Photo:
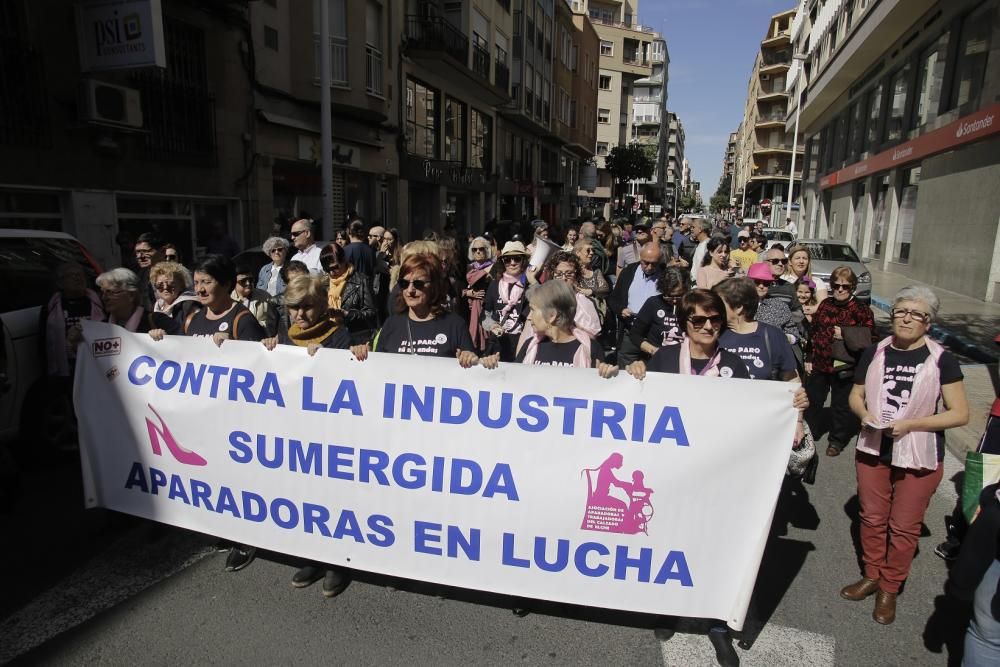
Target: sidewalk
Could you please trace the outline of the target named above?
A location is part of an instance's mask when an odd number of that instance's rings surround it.
[[[899,274],[883,272],[869,268],[873,280],[872,307],[885,313],[886,325],[894,294],[907,285],[921,285],[934,291],[940,302],[938,320],[931,330],[931,336],[956,353],[982,363],[963,365],[964,382],[970,410],[970,417],[967,426],[949,430],[946,442],[950,451],[964,462],[966,452],[974,450],[978,446],[992,403],[998,392],[997,362],[1000,349],[993,341],[1000,330],[1000,305],[987,303],[913,280]]]

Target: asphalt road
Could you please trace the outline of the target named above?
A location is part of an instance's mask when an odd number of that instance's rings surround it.
[[[656,632],[665,619],[599,609],[541,603],[525,619],[512,616],[510,599],[362,574],[338,599],[323,599],[319,585],[300,591],[289,586],[294,564],[284,555],[264,554],[242,573],[223,572],[224,554],[214,552],[210,538],[98,510],[82,511],[75,467],[67,464],[55,472],[30,472],[16,510],[0,517],[8,565],[0,570],[0,663],[68,665],[91,664],[318,664],[322,663],[440,665],[546,664],[713,665],[715,659],[701,626],[685,626],[667,642]],[[963,610],[940,608],[947,564],[931,552],[943,536],[943,519],[956,502],[951,480],[961,467],[949,453],[945,479],[932,501],[912,574],[900,598],[897,623],[883,628],[871,619],[872,602],[851,603],[838,598],[839,588],[860,576],[851,528],[856,525],[855,477],[851,453],[835,458],[822,457],[817,483],[783,495],[763,562],[745,640],[753,646],[739,650],[743,665],[945,665],[956,661],[964,627]]]

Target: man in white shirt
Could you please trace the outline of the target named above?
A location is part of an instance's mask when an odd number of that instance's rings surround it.
[[[791,217],[786,218],[786,223],[785,230],[791,234],[793,238],[797,238],[797,226]]]
[[[693,239],[698,245],[693,255],[690,270],[691,282],[693,286],[697,279],[697,272],[701,265],[707,251],[707,247],[711,232],[712,224],[709,220],[702,218],[694,219],[693,230]]]
[[[321,249],[315,242],[313,228],[313,220],[304,218],[295,221],[291,228],[291,237],[293,245],[298,251],[290,260],[299,261],[305,264],[312,275],[321,275],[325,274],[320,262]]]

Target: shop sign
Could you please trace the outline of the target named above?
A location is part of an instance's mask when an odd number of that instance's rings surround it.
[[[334,168],[346,168],[361,169],[361,162],[360,147],[334,142],[332,146],[332,163]],[[320,139],[314,136],[304,135],[298,135],[298,158],[312,162],[316,165],[320,164],[322,152]]]
[[[861,178],[871,173],[875,173],[920,160],[928,156],[988,137],[1000,132],[1000,102],[962,118],[931,132],[889,149],[870,158],[848,166],[820,179],[820,188],[825,189]]]
[[[477,168],[465,167],[458,163],[441,160],[432,160],[408,155],[403,157],[401,167],[401,177],[414,181],[426,182],[451,188],[484,191],[492,191],[495,187],[495,182],[484,170]]]
[[[84,0],[75,6],[77,37],[81,71],[86,72],[150,66],[166,67],[161,4],[160,0]]]

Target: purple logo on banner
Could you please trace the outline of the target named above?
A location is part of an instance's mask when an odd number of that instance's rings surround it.
[[[620,480],[615,474],[615,470],[623,466],[623,455],[616,452],[611,455],[597,468],[583,470],[581,475],[586,475],[588,487],[587,503],[581,528],[585,530],[631,534],[643,533],[648,535],[647,526],[653,515],[653,509],[650,498],[654,490],[645,486],[643,472],[639,470],[632,471],[631,481]]]

